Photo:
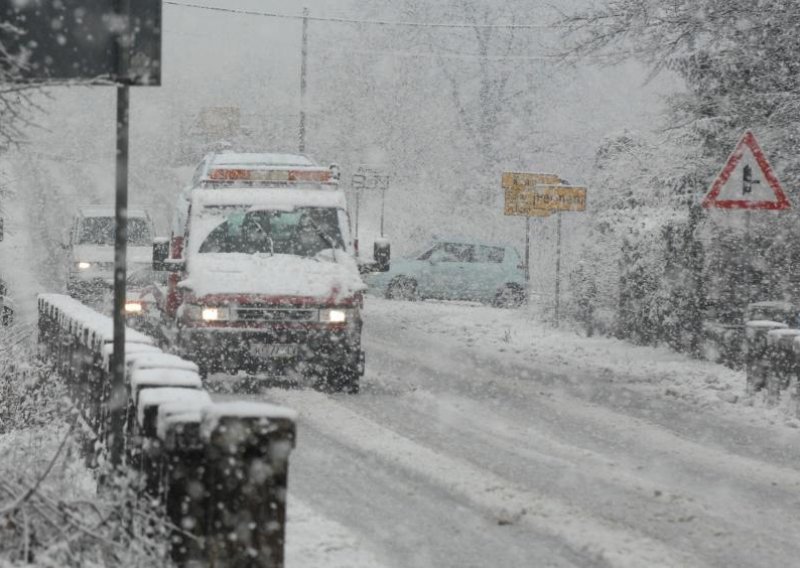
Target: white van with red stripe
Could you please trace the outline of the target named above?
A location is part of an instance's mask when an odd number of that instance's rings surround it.
[[[182,193],[175,212],[171,241],[154,244],[153,268],[172,272],[163,309],[177,352],[197,362],[204,373],[242,371],[298,372],[335,391],[357,392],[364,365],[361,336],[364,285],[354,255],[344,192],[338,187],[335,169],[318,166],[305,156],[285,154],[246,154],[224,153],[208,155],[195,172],[191,187]]]

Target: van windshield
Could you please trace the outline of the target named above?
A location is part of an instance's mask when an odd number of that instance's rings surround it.
[[[199,253],[243,253],[248,254],[263,253],[286,254],[313,257],[323,250],[336,248],[343,249],[344,245],[342,236],[339,226],[337,209],[321,207],[304,207],[291,210],[247,210],[240,208],[207,207],[203,214],[218,216],[225,220],[212,230],[199,249]]]
[[[115,217],[86,217],[81,222],[79,230],[77,244],[94,245],[113,246],[115,242]],[[128,244],[132,246],[149,246],[152,241],[152,237],[149,226],[146,220],[141,218],[128,218]]]

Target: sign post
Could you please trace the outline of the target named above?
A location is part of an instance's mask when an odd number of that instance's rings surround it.
[[[561,272],[561,240],[562,216],[560,210],[556,214],[557,221],[556,260],[556,270],[555,293],[554,320],[556,328],[559,326],[560,306],[560,294]]]
[[[7,52],[9,60],[24,61],[11,77],[15,83],[54,85],[79,82],[83,84],[117,86],[117,94],[115,215],[116,219],[114,286],[114,345],[110,398],[106,402],[109,413],[110,456],[112,465],[118,466],[122,463],[124,414],[126,410],[124,374],[125,348],[125,328],[124,311],[126,280],[129,126],[129,87],[133,85],[159,86],[161,76],[161,0],[62,0],[58,2],[20,2],[13,0],[0,0],[0,19],[8,25],[0,26],[0,43]]]
[[[535,194],[536,185],[559,183],[559,177],[554,174],[526,173],[522,172],[507,172],[502,174],[501,185],[504,190],[504,214],[508,216],[525,216],[525,275],[526,287],[529,287],[531,274],[530,267],[530,217],[549,217],[550,212],[536,207]]]
[[[752,210],[773,211],[782,211],[791,209],[791,204],[767,158],[752,132],[748,130],[739,141],[702,201],[702,206],[707,209],[745,210],[745,254],[748,264],[745,274],[745,283],[747,304],[754,300],[752,273],[751,214]]]
[[[548,185],[540,186],[541,194],[539,206],[547,210],[556,212],[557,223],[556,232],[556,271],[554,317],[555,326],[558,327],[560,322],[560,298],[561,276],[562,218],[562,211],[585,211],[586,205],[586,188],[566,185]]]
[[[355,193],[355,209],[354,216],[355,232],[354,245],[357,257],[360,257],[359,234],[359,222],[360,200],[361,191],[363,190],[366,180],[365,174],[357,173],[351,177],[351,185]]]
[[[385,201],[386,193],[390,184],[390,176],[384,172],[381,168],[375,166],[361,165],[351,179],[351,185],[356,192],[355,207],[355,244],[357,255],[359,255],[359,219],[360,197],[362,191],[367,190],[381,190],[381,196],[380,237],[384,236]]]
[[[561,241],[561,211],[585,211],[586,203],[586,188],[566,185],[558,175],[516,172],[507,172],[502,175],[501,184],[505,191],[504,215],[522,215],[526,217],[526,247],[525,256],[526,284],[530,279],[530,216],[546,217],[555,211],[557,218],[556,269],[554,318],[555,326],[559,326],[560,300]]]

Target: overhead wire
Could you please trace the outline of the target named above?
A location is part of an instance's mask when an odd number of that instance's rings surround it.
[[[164,0],[163,4],[180,7],[235,14],[293,20],[304,20],[348,24],[383,26],[402,27],[432,28],[469,29],[503,29],[518,30],[522,29],[539,30],[549,30],[563,28],[563,26],[548,24],[494,24],[450,23],[399,21],[361,19],[337,17],[328,17],[297,14],[283,14],[283,13],[220,7],[169,0]]]

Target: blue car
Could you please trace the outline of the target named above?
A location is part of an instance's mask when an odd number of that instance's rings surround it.
[[[391,299],[415,300],[420,299],[465,300],[489,303],[502,307],[517,307],[524,303],[526,296],[524,266],[517,251],[509,246],[452,240],[442,240],[430,244],[412,257],[393,260],[389,272],[368,275],[366,281],[372,292]]]

